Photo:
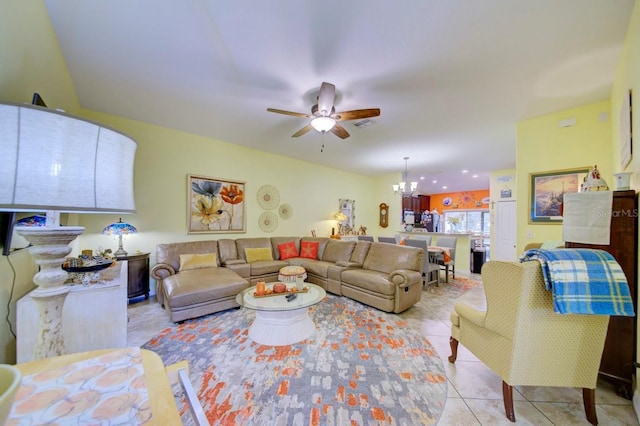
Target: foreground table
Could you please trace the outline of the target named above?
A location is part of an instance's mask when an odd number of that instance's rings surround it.
[[[285,295],[280,295],[265,297],[254,297],[256,287],[251,287],[238,294],[236,301],[242,306],[256,311],[256,317],[249,329],[249,337],[257,343],[272,346],[281,346],[293,344],[306,339],[312,335],[315,330],[315,325],[308,314],[308,307],[320,302],[326,297],[326,292],[322,287],[308,283],[303,284],[309,291],[297,293],[295,300],[287,301]]]
[[[151,410],[151,418],[147,424],[160,425],[178,425],[182,423],[176,405],[163,362],[157,354],[148,350],[140,349],[144,371],[144,383],[147,389]],[[29,362],[16,365],[24,377],[30,375],[67,366],[79,362],[89,360],[115,351],[108,349],[66,355]],[[18,398],[13,405],[19,403]]]

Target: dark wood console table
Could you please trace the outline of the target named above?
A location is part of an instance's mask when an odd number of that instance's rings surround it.
[[[127,297],[130,299],[144,295],[147,300],[149,297],[150,290],[149,279],[149,253],[140,253],[116,258],[119,261],[128,260],[128,286]]]

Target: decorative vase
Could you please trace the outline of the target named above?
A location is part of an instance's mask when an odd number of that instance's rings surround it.
[[[630,189],[630,179],[633,172],[621,172],[619,173],[614,173],[615,179],[616,179],[617,189],[621,191]]]

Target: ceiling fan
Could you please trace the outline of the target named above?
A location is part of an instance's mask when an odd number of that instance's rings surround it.
[[[311,122],[292,135],[292,137],[299,137],[314,129],[322,133],[330,131],[341,139],[345,139],[350,136],[346,129],[337,122],[343,121],[373,117],[380,115],[380,109],[376,108],[353,110],[341,112],[336,112],[334,107],[335,93],[335,87],[332,83],[323,82],[318,97],[318,103],[311,108],[311,114],[300,113],[271,108],[267,108],[267,111],[287,115],[306,118],[312,118]]]

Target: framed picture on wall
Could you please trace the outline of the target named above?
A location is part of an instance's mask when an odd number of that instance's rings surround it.
[[[187,175],[187,234],[212,233],[246,233],[245,193],[245,182],[193,175]]]
[[[551,171],[530,174],[530,212],[529,223],[533,224],[538,223],[542,223],[546,224],[553,223],[562,223],[563,197],[565,193],[572,193],[579,192],[580,187],[590,170],[588,166],[583,168]]]

